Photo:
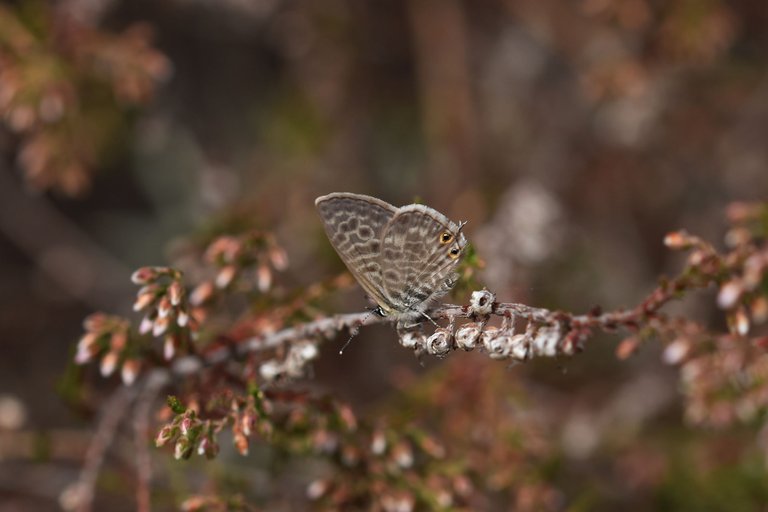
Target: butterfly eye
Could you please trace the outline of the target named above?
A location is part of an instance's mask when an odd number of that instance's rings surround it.
[[[453,235],[450,233],[446,231],[447,232],[443,232],[440,236],[440,242],[441,244],[445,244],[450,243],[453,239]]]
[[[454,259],[458,258],[460,251],[460,249],[456,247],[455,247],[449,251],[449,257],[453,259]]]

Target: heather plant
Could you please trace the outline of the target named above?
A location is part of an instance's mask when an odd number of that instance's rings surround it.
[[[498,368],[548,357],[588,357],[595,332],[617,333],[616,365],[650,343],[663,343],[662,362],[679,366],[686,418],[691,424],[721,427],[759,422],[766,405],[765,359],[768,282],[767,205],[736,203],[729,206],[725,250],[684,231],[670,232],[663,241],[669,249],[688,252],[683,270],[664,280],[639,304],[631,308],[578,314],[498,301],[489,289],[473,290],[466,305],[441,304],[429,312],[441,325],[422,322],[417,329],[393,329],[391,338],[420,358],[447,357],[456,362],[430,377],[403,384],[403,403],[360,418],[350,405],[311,387],[312,363],[330,342],[371,324],[391,321],[368,313],[336,314],[326,307],[328,296],[352,283],[346,275],[290,292],[278,286],[279,272],[288,266],[288,256],[272,235],[259,232],[219,235],[200,250],[194,282],[172,267],[142,267],[131,278],[140,287],[133,309],[143,317],[137,322],[99,312],[87,317],[74,360],[80,365],[96,363],[104,378],[119,370],[127,398],[118,410],[109,409],[114,397],[106,399],[103,429],[114,430],[122,417],[143,425],[135,438],[137,453],[145,452],[151,436],[155,446],[177,460],[219,457],[222,443],[231,443],[242,457],[261,444],[291,459],[322,461],[305,486],[306,500],[320,509],[358,508],[379,510],[478,509],[500,500],[520,510],[561,509],[567,501],[564,491],[543,478],[542,469],[555,457],[546,420],[524,412],[529,406],[514,383],[514,368],[501,371],[487,368],[464,352],[477,351],[495,361]],[[725,328],[684,315],[664,313],[665,305],[710,288],[717,289],[716,304],[723,313]],[[90,508],[102,453],[93,453],[83,480],[71,490],[66,502],[81,510]],[[191,495],[182,502],[184,510],[222,510],[250,507],[224,492]],[[148,463],[137,466],[138,501],[148,508],[154,456],[145,456]],[[258,503],[279,503],[286,497],[251,489]],[[463,273],[470,277],[481,261],[472,254]],[[506,396],[515,411],[506,410],[496,393]],[[764,447],[764,426],[752,442]]]

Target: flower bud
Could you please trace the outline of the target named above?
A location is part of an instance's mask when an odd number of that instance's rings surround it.
[[[270,289],[272,281],[272,274],[270,268],[264,263],[258,265],[257,272],[257,286],[259,290],[263,293],[267,292]]]
[[[220,270],[216,276],[215,280],[216,288],[223,289],[229,286],[236,275],[237,271],[237,267],[233,265],[227,265]]]
[[[100,365],[100,372],[103,377],[107,377],[111,375],[115,370],[117,366],[119,359],[119,353],[113,351],[109,351],[102,357]]]
[[[247,438],[242,432],[238,431],[239,432],[235,432],[233,440],[234,445],[240,455],[244,456],[248,455],[249,449],[249,443]]]
[[[163,354],[166,361],[171,360],[174,356],[176,351],[180,344],[178,337],[172,334],[170,334],[164,337]]]
[[[126,360],[123,364],[121,368],[121,378],[124,384],[128,386],[132,384],[135,381],[140,369],[141,364],[139,360],[131,358]]]
[[[288,266],[288,258],[286,253],[280,246],[272,245],[269,250],[268,256],[272,265],[276,270],[280,271],[285,270]]]
[[[168,317],[159,317],[154,320],[152,331],[152,334],[157,337],[158,337],[164,334],[167,330],[170,324],[170,321]]]
[[[193,451],[194,447],[192,443],[188,437],[184,436],[180,436],[177,440],[174,449],[174,458],[177,460],[184,459],[188,459],[191,455]]]
[[[326,480],[315,480],[308,485],[306,492],[307,498],[311,500],[316,500],[320,498],[326,494],[330,486],[329,482]]]
[[[765,323],[768,318],[768,299],[764,296],[757,296],[751,305],[751,315],[753,320],[755,324],[760,324]]]
[[[100,313],[94,313],[86,317],[83,322],[83,326],[84,330],[89,331],[99,331],[103,329],[107,321],[107,315]]]
[[[155,439],[155,443],[156,447],[161,447],[165,445],[169,441],[173,439],[178,433],[176,428],[170,425],[164,425],[160,430],[157,435]]]
[[[76,364],[84,364],[90,361],[99,353],[100,349],[98,342],[99,336],[93,332],[88,332],[78,342],[76,354],[74,360]]]
[[[126,330],[122,329],[118,329],[111,334],[110,341],[110,348],[114,351],[122,351],[125,347],[127,343],[127,334]]]
[[[155,300],[156,296],[154,293],[145,292],[138,295],[136,300],[133,306],[133,310],[137,312],[143,310],[149,306]]]
[[[662,359],[665,363],[673,365],[682,362],[687,355],[690,349],[690,345],[688,341],[684,339],[677,339],[666,347],[662,355]]]
[[[403,441],[393,447],[392,454],[393,459],[398,466],[405,469],[410,468],[414,462],[414,455],[411,447],[408,443]]]
[[[160,298],[158,302],[157,307],[158,314],[160,318],[164,318],[168,317],[172,310],[172,305],[170,300],[166,294]]]
[[[142,267],[135,271],[131,276],[131,280],[134,284],[141,285],[146,284],[153,280],[157,278],[157,273],[154,267]]]
[[[143,335],[149,333],[153,329],[154,323],[154,314],[148,314],[143,317],[140,323],[138,328],[138,332]]]
[[[201,305],[207,302],[212,297],[214,290],[214,285],[209,281],[205,281],[198,285],[193,291],[190,296],[189,301],[192,305],[197,306]]]
[[[170,303],[174,306],[178,306],[181,302],[183,294],[183,286],[180,281],[174,280],[168,287],[167,293]]]
[[[718,294],[717,301],[719,307],[723,309],[729,309],[733,307],[739,299],[744,290],[743,285],[739,279],[734,279],[727,282],[722,285]]]
[[[387,446],[387,442],[386,437],[381,430],[377,430],[373,432],[370,449],[373,454],[378,456],[383,454],[386,450]]]

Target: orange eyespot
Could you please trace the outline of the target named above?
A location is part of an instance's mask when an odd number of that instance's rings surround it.
[[[450,243],[453,239],[453,235],[450,233],[446,231],[447,232],[443,232],[440,236],[440,242],[441,244],[445,244]]]
[[[455,247],[449,251],[449,257],[452,259],[456,259],[458,258],[460,253],[460,249],[457,247]]]

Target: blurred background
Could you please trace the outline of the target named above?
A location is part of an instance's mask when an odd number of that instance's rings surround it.
[[[280,279],[285,287],[301,287],[344,270],[324,235],[313,205],[316,196],[339,190],[370,194],[399,206],[419,200],[456,220],[468,220],[466,234],[485,265],[478,278],[503,300],[581,312],[598,304],[607,309],[633,306],[653,288],[659,274],[676,272],[682,264],[662,247],[663,234],[682,227],[716,242],[723,238],[725,205],[734,200],[765,200],[768,189],[768,11],[761,0],[481,0],[406,0],[389,2],[258,0],[74,0],[54,2],[25,0],[0,3],[0,431],[72,437],[71,453],[51,454],[45,446],[0,460],[0,496],[31,510],[56,509],[60,490],[78,474],[80,445],[87,446],[92,413],[72,406],[58,392],[85,316],[95,310],[128,314],[135,290],[128,277],[140,265],[171,264],[184,240],[214,226],[248,223],[274,233],[292,262]],[[554,424],[549,441],[560,454],[565,493],[588,509],[611,509],[619,504],[638,510],[754,510],[767,496],[757,482],[766,476],[761,462],[748,458],[754,446],[737,435],[685,428],[674,370],[660,363],[660,348],[648,347],[629,362],[615,360],[615,338],[594,339],[582,356],[503,370],[498,385],[524,389],[533,410]],[[329,343],[316,369],[316,383],[367,411],[398,394],[397,379],[414,378],[475,357],[460,353],[422,368],[385,327],[366,329],[341,358]],[[359,311],[367,305],[359,288],[351,288],[328,304],[333,312]],[[687,311],[707,319],[711,299],[683,304]],[[496,371],[501,365],[476,359],[478,371]]]

